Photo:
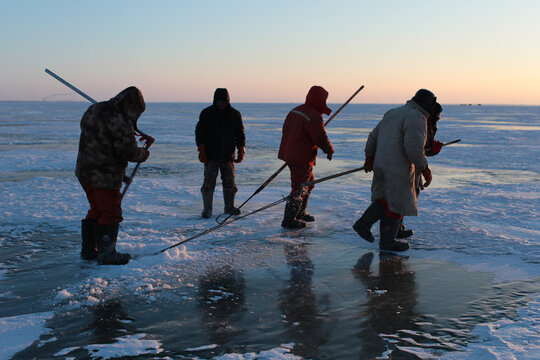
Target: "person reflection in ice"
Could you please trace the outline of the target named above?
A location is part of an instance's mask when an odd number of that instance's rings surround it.
[[[314,272],[314,266],[308,255],[306,244],[285,244],[284,247],[286,260],[291,270],[291,275],[286,287],[280,292],[279,301],[279,305],[283,315],[285,324],[292,333],[295,342],[294,353],[305,358],[317,358],[318,348],[328,341],[328,333],[321,327],[323,326],[321,311],[318,307],[317,299],[313,291],[312,282],[312,276]],[[328,299],[324,298],[322,303],[328,304]]]
[[[415,327],[414,321],[415,317],[414,308],[416,304],[415,283],[415,276],[413,272],[408,271],[405,263],[406,257],[387,252],[381,252],[379,256],[379,268],[378,275],[373,274],[370,269],[374,254],[370,252],[362,256],[352,270],[353,276],[361,281],[367,288],[370,296],[367,306],[366,312],[359,315],[366,318],[366,328],[359,334],[363,340],[363,353],[367,358],[376,357],[388,349],[388,342],[383,339],[384,334],[394,337],[399,330],[406,329],[411,329]],[[399,349],[393,349],[391,357],[398,356]]]
[[[245,280],[242,274],[230,266],[224,266],[217,268],[209,268],[206,273],[200,278],[198,292],[199,309],[201,309],[203,322],[209,330],[210,336],[209,340],[220,345],[227,343],[233,336],[241,335],[244,331],[235,327],[234,324],[240,320],[245,310],[244,303]]]
[[[94,341],[99,344],[114,342],[117,338],[131,334],[136,333],[136,328],[129,323],[132,321],[126,314],[121,303],[118,299],[113,299],[94,306],[92,311],[94,318],[94,322],[87,329],[93,329]]]

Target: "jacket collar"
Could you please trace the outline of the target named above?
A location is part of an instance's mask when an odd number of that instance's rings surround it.
[[[411,100],[409,100],[405,103],[410,106],[411,106],[421,112],[423,116],[427,119],[428,118],[430,114],[423,108],[418,104],[415,102]]]

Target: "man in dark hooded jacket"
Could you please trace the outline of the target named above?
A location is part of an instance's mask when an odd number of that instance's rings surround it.
[[[235,195],[238,190],[235,181],[235,164],[243,161],[245,153],[245,139],[244,128],[240,112],[233,108],[230,104],[230,97],[226,88],[219,88],[215,90],[213,104],[202,111],[195,129],[196,141],[198,148],[200,162],[204,163],[204,182],[201,188],[204,209],[201,216],[208,219],[212,214],[213,193],[215,188],[217,175],[221,172],[225,210],[226,214],[238,215],[242,212],[234,206]],[[235,159],[235,147],[239,152]]]
[[[137,146],[135,131],[138,119],[145,109],[145,103],[141,92],[135,87],[129,87],[108,101],[100,102],[90,106],[84,114],[81,121],[81,131],[76,170],[76,175],[84,190],[90,205],[90,209],[86,217],[82,222],[82,245],[81,258],[88,260],[97,259],[99,264],[112,264],[119,265],[126,264],[131,258],[129,254],[121,254],[116,251],[116,246],[119,224],[123,220],[121,206],[121,196],[120,189],[128,162],[145,162],[149,155],[149,150]]]
[[[306,226],[306,222],[311,222],[316,219],[306,212],[309,196],[314,186],[310,186],[305,192],[298,194],[301,183],[314,180],[313,169],[319,147],[327,156],[328,160],[332,160],[333,147],[326,134],[322,114],[330,115],[331,111],[326,104],[328,93],[322,86],[312,86],[307,95],[305,104],[298,106],[289,112],[285,120],[282,131],[282,137],[278,155],[278,158],[286,162],[290,170],[291,176],[291,193],[292,197],[287,200],[283,220],[281,225],[286,228],[302,228]]]

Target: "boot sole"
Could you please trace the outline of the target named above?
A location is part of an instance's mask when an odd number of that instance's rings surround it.
[[[293,225],[283,224],[282,222],[281,226],[284,228],[289,229],[302,229],[308,226],[306,225],[308,224],[303,223],[305,224],[299,226],[297,225]]]
[[[414,234],[412,230],[408,230],[402,231],[400,230],[396,236],[396,238],[401,239],[409,238],[410,237]]]

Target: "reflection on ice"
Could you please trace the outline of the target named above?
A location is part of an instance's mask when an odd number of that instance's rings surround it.
[[[198,291],[198,300],[202,318],[202,322],[206,328],[209,334],[209,339],[212,343],[225,344],[235,337],[240,336],[245,333],[247,329],[238,328],[237,322],[242,318],[243,314],[246,310],[244,302],[245,281],[242,273],[229,266],[214,268],[208,268],[205,274],[200,277]]]
[[[314,265],[309,257],[307,245],[303,244],[284,244],[286,264],[290,267],[290,277],[284,289],[280,291],[279,302],[284,324],[295,343],[294,353],[306,358],[312,358],[317,356],[320,347],[325,344],[330,336],[325,319],[329,306],[327,297],[317,298],[313,288],[312,279],[314,272]]]

